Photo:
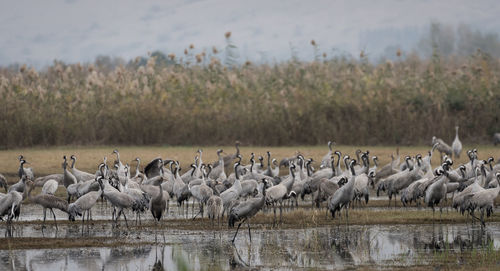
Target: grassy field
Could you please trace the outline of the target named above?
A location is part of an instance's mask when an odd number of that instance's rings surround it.
[[[4,150],[0,151],[0,172],[8,178],[9,182],[14,182],[18,181],[17,172],[19,165],[17,158],[21,153],[29,163],[28,167],[32,167],[35,171],[35,176],[42,176],[55,173],[62,173],[62,156],[74,154],[78,157],[76,168],[90,172],[95,172],[99,163],[103,161],[103,157],[108,157],[108,161],[113,161],[116,157],[111,153],[116,147],[120,152],[122,163],[129,163],[138,156],[141,160],[142,168],[150,161],[157,157],[179,160],[184,171],[189,170],[189,164],[193,163],[196,152],[200,147],[203,151],[203,162],[211,162],[216,160],[216,150],[222,148],[226,154],[232,154],[236,152],[234,146],[223,146],[219,147],[209,146],[192,146],[188,147],[168,146],[149,146],[145,147],[127,146],[101,146],[91,147],[65,146],[65,147],[31,148]],[[280,159],[291,156],[298,152],[302,153],[307,158],[311,157],[316,161],[313,165],[317,168],[323,156],[329,151],[325,143],[325,146],[264,147],[255,146],[249,147],[241,146],[241,153],[244,157],[243,162],[248,163],[251,152],[266,157],[266,151],[271,151],[273,158]],[[396,153],[396,146],[335,146],[334,150],[339,150],[343,153],[355,157],[354,151],[359,148],[364,151],[369,150],[371,156],[378,155],[380,167],[391,161],[390,155]],[[500,155],[500,148],[489,145],[482,146],[465,146],[461,158],[455,160],[455,165],[467,162],[465,151],[471,148],[477,148],[481,159],[486,159],[492,155],[496,160]],[[431,147],[425,146],[416,146],[414,147],[399,147],[402,160],[404,155],[415,155],[419,153],[425,156]],[[439,165],[439,153],[435,152],[433,159],[433,166]],[[286,169],[282,168],[280,174],[287,174]],[[132,175],[135,171],[135,161],[132,165]]]

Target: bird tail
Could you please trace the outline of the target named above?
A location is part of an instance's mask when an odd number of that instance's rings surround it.
[[[238,218],[236,214],[232,213],[230,213],[228,221],[228,226],[232,228],[234,227],[235,222],[239,221],[238,220]]]

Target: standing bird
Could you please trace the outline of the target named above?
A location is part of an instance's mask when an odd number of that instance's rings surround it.
[[[445,198],[447,193],[447,189],[446,185],[447,185],[449,181],[448,177],[448,163],[442,163],[442,169],[437,169],[440,176],[435,178],[434,182],[428,187],[425,193],[425,202],[428,206],[432,208],[433,212],[433,217],[435,210],[434,206],[442,202]],[[440,211],[442,214],[442,208],[440,205]]]
[[[228,215],[230,211],[230,208],[232,205],[234,201],[238,199],[241,193],[242,189],[240,178],[238,171],[238,167],[240,166],[240,162],[235,162],[234,167],[235,175],[236,179],[232,186],[220,194],[220,196],[223,202],[223,210],[222,217],[227,209]]]
[[[18,158],[20,162],[20,166],[18,171],[18,175],[20,179],[23,176],[21,175],[26,175],[29,181],[30,180],[34,180],[34,173],[32,168],[25,168],[24,165],[29,163],[24,160],[23,154],[22,156],[21,154]]]
[[[106,198],[118,211],[114,222],[117,223],[120,216],[123,214],[126,224],[126,225],[128,229],[128,224],[126,216],[123,212],[124,209],[128,209],[133,207],[135,202],[134,198],[131,196],[125,193],[112,188],[108,189],[104,189],[104,186],[100,186],[103,191],[104,198]]]
[[[500,133],[495,133],[493,137],[493,142],[495,146],[500,143]]]
[[[441,163],[442,161],[442,154],[444,153],[449,156],[451,156],[453,151],[452,152],[452,148],[441,139],[434,136],[433,136],[432,140],[432,144],[434,145],[437,143],[439,143],[436,148],[440,153]]]
[[[6,193],[7,191],[8,193],[8,188],[7,179],[3,176],[5,175],[0,174],[0,187],[4,187]]]
[[[238,141],[235,142],[236,153],[227,155],[223,157],[223,161],[225,166],[230,165],[234,159],[236,159],[240,154],[240,148],[239,148],[241,143]],[[216,168],[220,163],[220,161],[218,160],[212,164],[213,168]]]
[[[77,190],[78,187],[77,180],[73,174],[67,169],[67,160],[66,156],[62,156],[64,160],[62,164],[63,170],[63,184],[65,187],[67,191],[68,197],[67,201],[70,202],[71,198],[71,197],[75,197],[78,191]]]
[[[78,182],[86,181],[95,179],[95,175],[90,173],[89,173],[79,170],[75,167],[76,161],[77,159],[75,155],[71,155],[70,158],[71,161],[72,159],[71,170],[73,175],[74,175]]]
[[[155,220],[159,222],[166,208],[166,202],[167,198],[164,196],[168,196],[168,193],[162,189],[161,185],[161,181],[157,181],[156,184],[158,188],[158,193],[155,194],[151,199],[149,203],[149,207],[152,215],[154,219]]]
[[[265,199],[266,197],[266,205],[273,205],[274,218],[273,225],[276,223],[276,208],[275,204],[278,203],[280,204],[280,223],[282,220],[282,214],[283,200],[291,196],[289,195],[296,192],[292,192],[292,188],[295,181],[295,170],[296,166],[293,162],[289,162],[289,168],[290,176],[287,180],[283,181],[279,184],[271,187],[267,189]]]
[[[349,163],[349,167],[352,175],[350,177],[347,183],[341,187],[337,190],[335,192],[328,200],[328,208],[331,212],[333,219],[335,216],[335,212],[340,211],[344,207],[346,211],[346,217],[348,217],[348,207],[350,203],[354,197],[354,190],[355,178],[356,178],[355,174],[354,165],[356,164],[356,160],[354,159]]]
[[[85,219],[85,212],[87,212],[87,222],[89,219],[89,215],[91,208],[95,205],[97,201],[102,195],[104,189],[102,181],[103,177],[99,175],[96,180],[99,184],[99,191],[92,191],[87,193],[79,198],[73,203],[69,204],[68,208],[69,218],[70,221],[75,221],[75,216],[82,216],[82,226]]]
[[[48,179],[44,184],[42,188],[42,194],[47,194],[54,195],[57,190],[58,186],[59,185],[57,181],[53,179]]]
[[[222,180],[228,179],[227,178],[227,177],[224,170],[225,164],[223,157],[222,158],[221,154],[223,151],[222,149],[218,149],[217,151],[218,161],[219,162],[217,166],[213,167],[208,176],[211,179],[216,180],[220,178]]]
[[[469,203],[470,204],[469,208],[471,211],[471,216],[474,209],[479,208],[481,211],[481,215],[480,220],[483,226],[485,226],[484,217],[484,212],[486,209],[487,217],[490,217],[495,207],[495,201],[500,191],[500,185],[497,186],[497,187],[480,191],[475,193],[470,196]],[[495,175],[498,183],[500,184],[500,174],[498,171]]]
[[[6,214],[8,216],[7,221],[9,223],[11,222],[13,218],[15,218],[19,217],[20,211],[20,207],[25,195],[14,190],[9,192],[4,196],[0,199],[0,217],[2,217]]]
[[[262,195],[260,198],[252,198],[241,203],[233,207],[230,212],[229,217],[229,222],[228,220],[229,227],[234,227],[235,222],[242,221],[238,225],[237,230],[232,240],[233,244],[237,234],[240,227],[245,221],[247,222],[250,242],[251,242],[251,237],[249,219],[259,212],[258,211],[262,209],[266,200],[266,188],[267,180],[263,178]]]
[[[459,126],[455,126],[456,133],[455,138],[452,144],[452,148],[454,157],[454,159],[459,158],[460,158],[460,154],[462,150],[462,144],[460,140],[459,139],[458,132]]]
[[[68,203],[65,201],[53,195],[45,194],[40,194],[35,196],[31,196],[31,193],[34,187],[33,181],[28,181],[28,197],[30,201],[34,203],[43,207],[44,219],[42,228],[45,228],[46,214],[47,209],[49,209],[53,215],[56,229],[57,229],[56,215],[53,210],[54,208],[62,211],[68,213]]]
[[[329,167],[331,164],[331,157],[333,153],[332,146],[333,145],[335,145],[335,142],[329,141],[328,142],[328,146],[329,150],[327,154],[323,157],[321,162],[320,167],[321,168]]]
[[[222,199],[217,195],[213,195],[208,199],[207,204],[207,215],[210,220],[211,220],[211,224],[213,227],[215,218],[217,218],[218,224],[220,227],[220,217],[223,205]]]

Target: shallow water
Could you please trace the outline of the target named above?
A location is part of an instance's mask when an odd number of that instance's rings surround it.
[[[456,252],[477,249],[484,249],[492,245],[496,249],[500,248],[500,223],[488,223],[487,229],[482,229],[476,225],[465,224],[453,225],[440,224],[432,225],[400,225],[396,226],[378,225],[365,226],[347,225],[305,229],[262,229],[256,226],[252,229],[252,239],[250,243],[246,225],[242,226],[233,247],[230,241],[234,233],[234,229],[227,231],[192,231],[167,229],[157,232],[153,229],[144,229],[139,232],[129,231],[124,228],[116,230],[107,224],[85,227],[70,225],[60,225],[57,233],[53,227],[49,227],[41,234],[39,225],[19,225],[14,236],[21,237],[80,237],[84,228],[84,237],[112,236],[126,240],[129,245],[115,248],[30,249],[24,250],[0,250],[0,270],[104,270],[151,270],[155,264],[160,264],[167,270],[228,270],[234,267],[253,267],[265,269],[296,269],[309,268],[330,269],[334,268],[343,269],[359,266],[380,267],[423,264],[427,263],[426,255],[433,255],[436,251],[451,250]],[[152,242],[154,245],[142,245],[137,242]]]

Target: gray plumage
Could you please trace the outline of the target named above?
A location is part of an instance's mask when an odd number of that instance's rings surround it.
[[[0,187],[4,187],[5,191],[8,192],[8,187],[7,180],[4,175],[0,174]]]
[[[0,200],[0,217],[2,217],[6,215],[8,216],[7,220],[10,221],[14,218],[18,217],[20,213],[20,207],[23,200],[23,194],[20,193],[14,190],[8,193],[3,197]]]
[[[157,185],[158,192],[151,199],[149,203],[149,208],[153,217],[156,221],[160,221],[164,212],[165,212],[166,207],[167,203],[167,199],[166,196],[170,196],[161,188],[161,182],[158,182]]]
[[[74,175],[78,182],[86,181],[95,179],[95,175],[90,173],[79,170],[75,167],[76,161],[76,157],[75,155],[71,155],[70,158],[72,161],[71,170],[73,175]]]
[[[26,188],[26,182],[28,178],[26,175],[23,175],[20,180],[16,183],[12,185],[8,188],[8,192],[15,191],[16,191],[22,194]]]
[[[235,142],[236,153],[227,155],[222,157],[223,161],[225,166],[230,165],[232,164],[233,160],[237,158],[240,154],[240,150],[239,148],[241,143],[238,141]],[[219,160],[217,161],[215,161],[212,165],[214,168],[218,166],[220,162]]]
[[[455,128],[456,132],[454,140],[452,144],[453,157],[456,158],[460,158],[460,156],[462,149],[462,144],[460,140],[459,139],[458,132],[459,126],[456,126]]]
[[[55,180],[60,184],[62,185],[63,183],[63,178],[64,178],[63,174],[59,173],[55,174],[51,174],[46,176],[39,177],[35,179],[34,184],[36,186],[43,187],[44,184],[49,180]]]
[[[436,148],[441,154],[444,153],[447,155],[451,156],[452,154],[452,148],[441,139],[434,136],[433,135],[432,142],[433,146],[434,144],[439,143],[439,144]]]
[[[118,220],[122,213],[123,215],[127,226],[128,228],[128,224],[126,216],[123,212],[124,209],[131,209],[135,202],[133,198],[129,195],[120,191],[111,189],[103,189],[103,192],[104,198],[108,200],[118,211],[118,212],[115,219],[115,224]]]
[[[323,156],[322,161],[321,159],[320,170],[321,168],[330,167],[331,165],[331,161],[333,152],[332,147],[332,145],[335,145],[335,143],[331,141],[328,141],[328,146],[329,150],[327,154]]]
[[[493,136],[493,143],[495,146],[500,143],[500,133],[495,133]]]
[[[485,224],[484,219],[484,212],[487,211],[487,217],[491,216],[495,207],[495,201],[500,191],[500,185],[494,188],[482,190],[471,195],[469,201],[469,208],[472,214],[475,209],[479,209],[481,212],[481,217],[480,219],[484,227]],[[497,173],[496,176],[497,181],[500,183],[500,173]]]
[[[238,167],[240,166],[240,162],[236,162],[234,166],[235,175],[236,179],[232,186],[220,194],[220,196],[223,202],[223,215],[227,209],[228,213],[229,213],[229,208],[231,207],[232,201],[237,200],[239,197],[242,190],[242,188],[240,178],[238,172]]]
[[[56,228],[57,228],[56,216],[53,209],[58,209],[64,212],[68,213],[68,202],[65,201],[53,195],[45,194],[39,194],[35,196],[31,196],[31,193],[34,186],[30,180],[28,190],[28,196],[29,200],[35,204],[40,205],[43,209],[44,216],[43,223],[44,226],[46,218],[46,212],[48,208],[53,215]]]
[[[103,192],[103,188],[102,190],[100,185],[98,191],[91,191],[80,197],[73,203],[69,204],[68,208],[69,218],[70,221],[74,221],[77,216],[82,216],[82,223],[84,223],[85,212],[90,212],[91,208],[95,205],[97,201],[101,196]],[[97,180],[98,183],[100,183],[102,179],[101,175]]]
[[[57,181],[53,179],[50,179],[45,182],[42,188],[42,194],[47,194],[54,195],[57,190],[58,186],[59,185]]]
[[[336,191],[328,200],[328,208],[332,215],[332,217],[335,217],[335,213],[345,207],[346,213],[346,218],[348,215],[348,205],[352,200],[354,196],[354,191],[355,175],[354,166],[356,162],[355,160],[352,160],[349,166],[352,174],[347,183]]]
[[[319,208],[322,202],[326,201],[329,197],[333,195],[337,190],[347,182],[347,178],[343,176],[337,176],[330,179],[324,179],[320,180],[318,186],[317,190],[313,195],[313,204],[315,204],[317,208]]]
[[[219,178],[224,179],[228,178],[227,177],[224,170],[225,170],[225,164],[224,159],[221,155],[221,154],[223,151],[224,150],[221,149],[217,150],[218,162],[219,163],[215,166],[213,168],[210,172],[208,176],[210,178],[215,180]]]
[[[213,226],[215,218],[217,218],[218,224],[219,226],[220,224],[220,217],[223,205],[222,200],[219,196],[215,195],[212,195],[207,201],[207,215]]]
[[[242,190],[240,194],[240,198],[241,197],[255,196],[258,192],[257,190],[258,184],[256,180],[243,180],[245,181],[241,181],[241,184]]]
[[[440,171],[441,175],[437,177],[434,181],[427,189],[425,193],[425,203],[435,211],[434,206],[438,205],[445,199],[447,192],[446,186],[449,180],[447,177],[448,173],[447,172],[448,166],[445,162],[442,166],[444,168]]]
[[[262,192],[262,196],[259,198],[252,198],[240,203],[232,208],[230,212],[229,217],[228,223],[229,227],[234,227],[234,223],[240,222],[238,226],[237,230],[232,240],[233,244],[239,229],[242,224],[246,221],[248,225],[250,241],[251,239],[249,219],[254,216],[261,210],[264,205],[266,201],[266,192],[265,185],[267,181],[263,179],[264,184]]]
[[[22,155],[19,156],[20,166],[18,171],[18,175],[20,179],[23,175],[26,175],[29,181],[30,180],[34,180],[34,172],[32,168],[28,168],[24,167],[24,164],[28,163],[24,160]]]

